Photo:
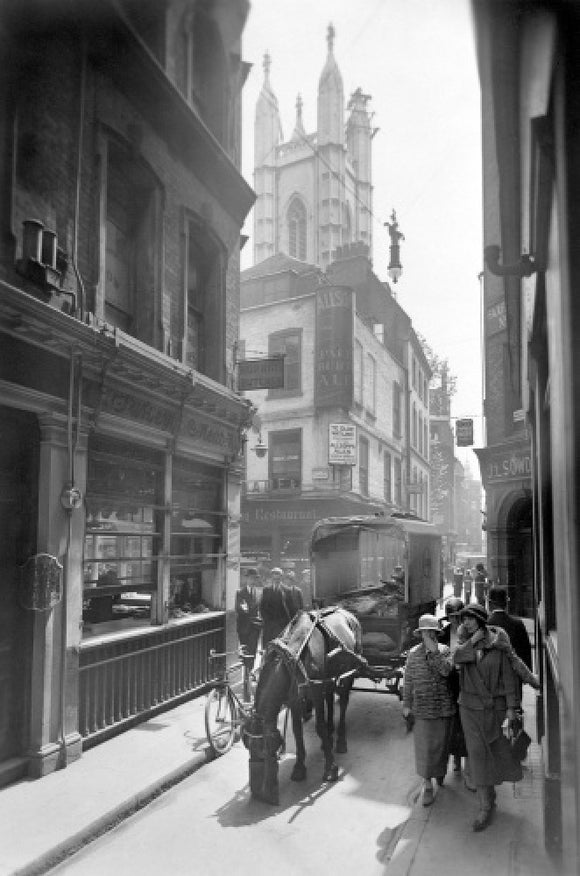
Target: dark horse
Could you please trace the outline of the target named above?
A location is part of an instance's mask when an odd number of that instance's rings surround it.
[[[279,637],[269,645],[261,671],[255,696],[254,717],[246,728],[245,740],[250,752],[250,787],[253,795],[273,804],[278,804],[278,752],[283,742],[277,727],[278,714],[284,704],[289,705],[296,744],[296,761],[290,778],[297,782],[306,778],[305,751],[303,732],[303,696],[313,701],[317,734],[321,740],[324,757],[323,781],[337,781],[338,767],[333,758],[334,706],[334,693],[338,692],[340,709],[336,749],[338,753],[347,751],[345,717],[354,675],[364,670],[367,664],[361,654],[361,627],[355,616],[342,608],[331,607],[318,611],[300,611]]]

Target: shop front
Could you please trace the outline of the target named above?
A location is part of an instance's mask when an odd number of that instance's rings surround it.
[[[528,436],[517,441],[475,450],[479,459],[483,485],[486,493],[486,513],[488,573],[493,580],[508,589],[511,611],[520,616],[534,618],[535,610],[533,571],[532,511],[531,452]]]
[[[10,292],[4,288],[0,311],[0,341],[6,354],[0,360],[0,386],[4,403],[0,411],[0,535],[2,572],[0,594],[0,785],[20,775],[41,776],[79,757],[83,749],[172,704],[194,695],[210,680],[209,649],[224,649],[238,578],[239,556],[240,448],[249,405],[224,386],[187,369],[123,335],[97,331],[35,301],[19,323],[10,320]],[[55,577],[50,600],[36,598],[46,573],[48,562]],[[29,585],[36,597],[23,599]]]

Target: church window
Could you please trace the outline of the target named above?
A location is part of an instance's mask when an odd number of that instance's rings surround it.
[[[300,199],[294,198],[291,203],[287,214],[289,242],[289,256],[305,261],[307,256],[306,237],[306,231],[307,223],[305,206]]]

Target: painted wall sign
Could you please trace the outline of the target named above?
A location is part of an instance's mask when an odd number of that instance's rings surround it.
[[[356,457],[357,443],[356,426],[348,423],[336,423],[334,424],[329,424],[329,453],[328,458],[329,464],[352,465],[356,465]]]
[[[262,389],[279,389],[284,388],[284,356],[252,360],[243,360],[238,363],[238,391],[248,391]]]
[[[531,477],[531,458],[529,453],[514,453],[488,461],[486,473],[488,482],[496,482],[511,479],[527,479]]]
[[[353,294],[351,288],[337,287],[323,287],[317,291],[316,304],[315,363],[315,406],[320,407],[337,407],[350,408],[353,402],[353,333],[354,327]]]

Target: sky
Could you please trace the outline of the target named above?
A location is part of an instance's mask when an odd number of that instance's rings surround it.
[[[279,104],[285,141],[294,128],[296,96],[302,94],[304,126],[308,134],[315,131],[318,81],[327,55],[326,32],[331,21],[335,29],[334,54],[343,78],[345,102],[358,86],[371,97],[372,125],[379,129],[373,140],[373,269],[380,279],[386,281],[390,238],[384,225],[394,207],[404,239],[401,243],[402,276],[392,288],[415,327],[439,357],[449,361],[451,373],[457,377],[457,391],[452,404],[452,417],[474,417],[475,446],[482,446],[482,387],[480,323],[481,293],[479,275],[483,267],[481,165],[480,96],[469,0],[291,0],[253,0],[243,37],[243,58],[253,65],[243,91],[243,175],[253,184],[253,128],[256,102],[263,83],[262,57],[267,50],[271,57],[270,81]],[[251,237],[242,252],[242,270],[252,265],[253,214],[249,215],[243,231]],[[479,477],[478,463],[471,449],[457,448],[456,456]]]

